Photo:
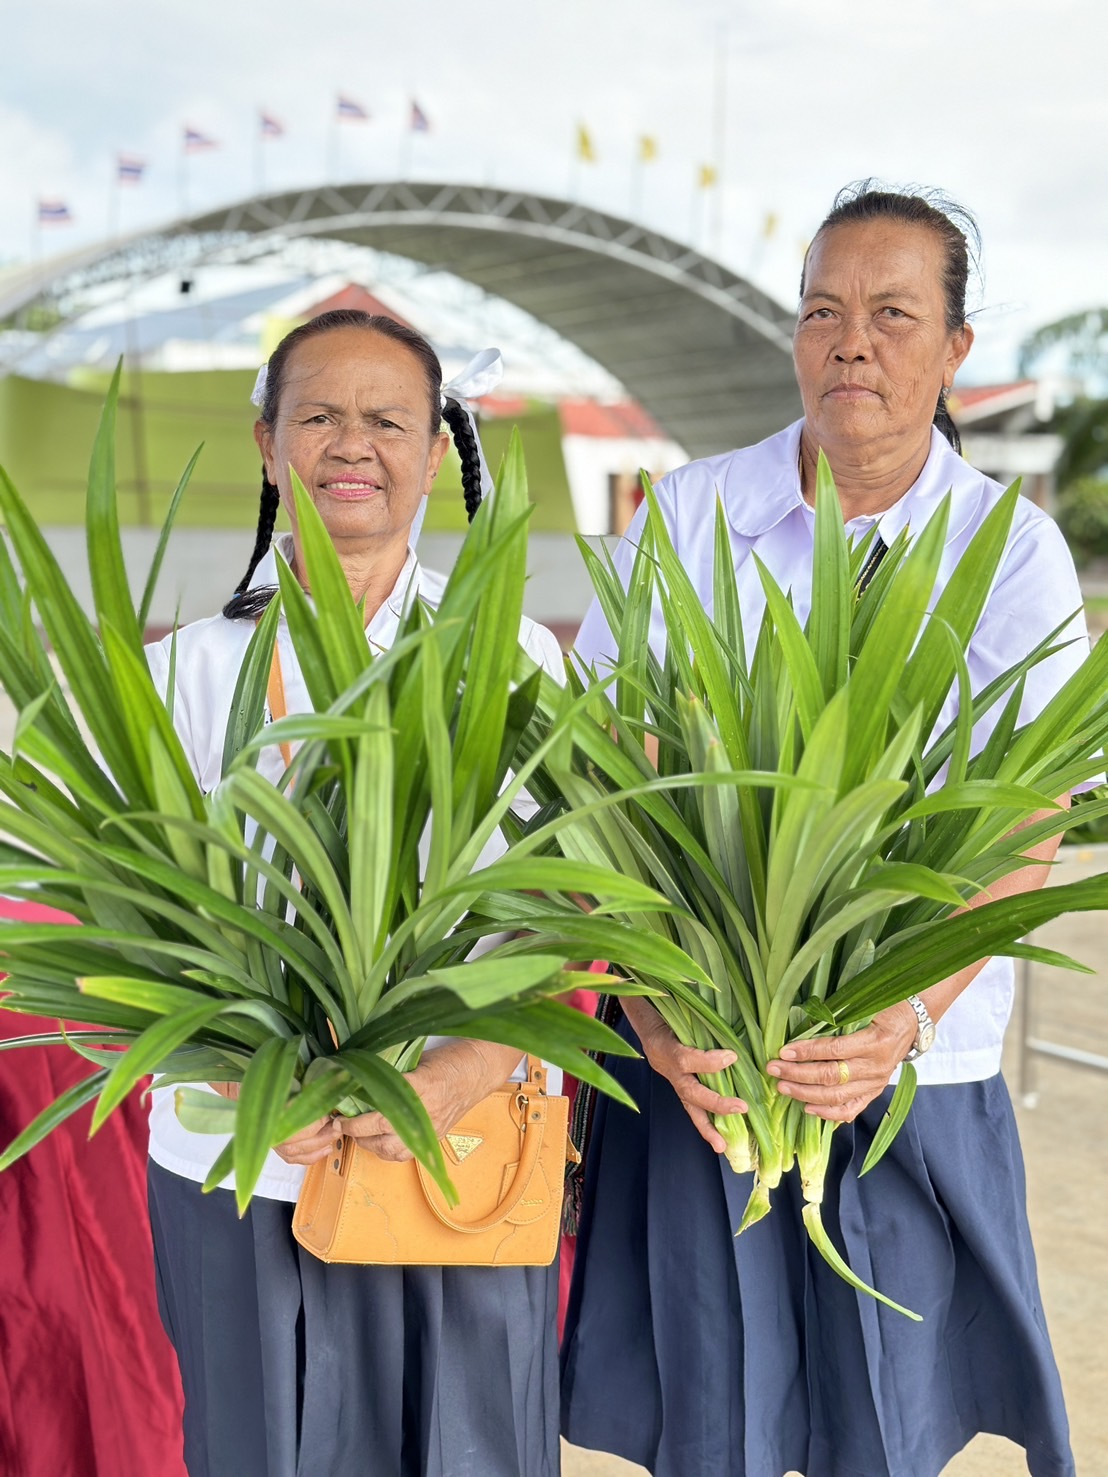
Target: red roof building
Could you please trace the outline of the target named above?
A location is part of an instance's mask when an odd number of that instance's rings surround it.
[[[353,310],[391,318],[409,328],[414,327],[398,313],[359,284],[349,283],[336,292],[307,308],[302,315],[306,320],[326,312],[341,310]]]
[[[1054,496],[1054,468],[1061,450],[1061,438],[1045,429],[1055,414],[1055,386],[1050,380],[1025,380],[1000,385],[956,387],[950,397],[949,408],[962,436],[964,457],[974,466],[1006,485],[1022,477],[1022,491],[1038,505],[1050,511]]]

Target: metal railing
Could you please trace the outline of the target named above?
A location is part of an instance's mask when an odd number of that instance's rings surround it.
[[[1024,1107],[1032,1108],[1037,1105],[1039,1093],[1036,1059],[1044,1057],[1102,1073],[1108,1073],[1108,1056],[1080,1048],[1061,1044],[1033,1034],[1033,992],[1034,962],[1026,959],[1021,962],[1018,974],[1018,1058],[1017,1075],[1018,1095]],[[1075,861],[1099,863],[1093,870],[1101,870],[1108,865],[1108,846],[1078,850]]]

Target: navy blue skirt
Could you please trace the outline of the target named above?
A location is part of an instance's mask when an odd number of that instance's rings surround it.
[[[798,1175],[790,1174],[774,1194],[772,1214],[735,1239],[752,1176],[737,1176],[697,1135],[669,1084],[642,1062],[609,1059],[608,1066],[642,1107],[639,1115],[605,1100],[598,1105],[589,1152],[584,1205],[563,1349],[562,1432],[577,1445],[616,1453],[661,1477],[776,1477],[794,1467],[808,1477],[934,1477],[979,1432],[999,1434],[1025,1448],[1032,1477],[1074,1477],[1060,1382],[1044,1319],[1026,1214],[1024,1168],[1009,1097],[1002,1078],[919,1089],[907,1122],[881,1164],[862,1180],[857,1174],[888,1102],[881,1098],[854,1124],[837,1129],[823,1210],[824,1224],[857,1274],[925,1319],[918,1324],[855,1292],[824,1263],[803,1232]]]
[[[199,1184],[150,1164],[148,1181],[160,1310],[179,1360],[185,1396],[185,1458],[190,1477],[551,1477],[559,1472],[556,1334],[557,1268],[410,1268],[326,1265],[298,1246],[291,1234],[292,1204],[256,1199],[240,1221],[229,1190],[203,1195]]]

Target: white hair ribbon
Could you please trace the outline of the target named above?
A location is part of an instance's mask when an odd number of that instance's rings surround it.
[[[504,369],[502,356],[498,349],[488,348],[477,353],[462,370],[448,382],[443,384],[440,399],[441,405],[444,409],[448,398],[460,404],[470,423],[480,467],[482,498],[488,498],[494,490],[494,483],[485,460],[475,417],[470,402],[487,394],[500,383]],[[408,541],[413,548],[418,539],[427,511],[427,498],[424,497],[413,521]]]
[[[441,403],[444,408],[447,399],[451,398],[463,403],[478,399],[487,394],[501,382],[504,368],[502,356],[498,349],[489,348],[479,352],[452,380],[442,386]]]
[[[254,387],[250,396],[250,400],[253,405],[261,410],[264,406],[265,394],[268,376],[268,363],[265,363],[259,368]]]

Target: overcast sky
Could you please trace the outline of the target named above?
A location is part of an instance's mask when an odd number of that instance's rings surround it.
[[[867,174],[940,186],[976,212],[984,239],[984,282],[968,379],[1002,378],[1014,369],[1014,346],[1028,329],[1064,313],[1108,302],[1108,7],[1093,0],[968,0],[960,3],[802,0],[570,0],[543,6],[494,0],[407,0],[387,6],[368,0],[269,0],[264,6],[227,0],[0,1],[0,261],[29,256],[38,197],[65,199],[76,223],[42,232],[43,251],[63,250],[105,234],[116,154],[125,150],[149,161],[146,181],[120,195],[122,226],[131,229],[175,216],[181,203],[181,130],[186,123],[220,141],[220,148],[187,160],[187,204],[198,210],[254,192],[259,108],[279,117],[287,134],[264,145],[264,179],[272,188],[321,181],[326,168],[337,92],[369,109],[372,121],[338,128],[338,175],[391,179],[405,166],[419,177],[527,187],[636,215],[677,238],[693,240],[792,305],[802,249],[841,184]],[[598,158],[592,166],[573,162],[577,123],[587,126]],[[720,197],[694,187],[698,167],[722,163]],[[644,133],[657,140],[658,159],[635,176],[636,139]],[[416,98],[433,125],[430,134],[407,135],[409,99]],[[720,46],[726,81],[722,160],[716,123]]]

